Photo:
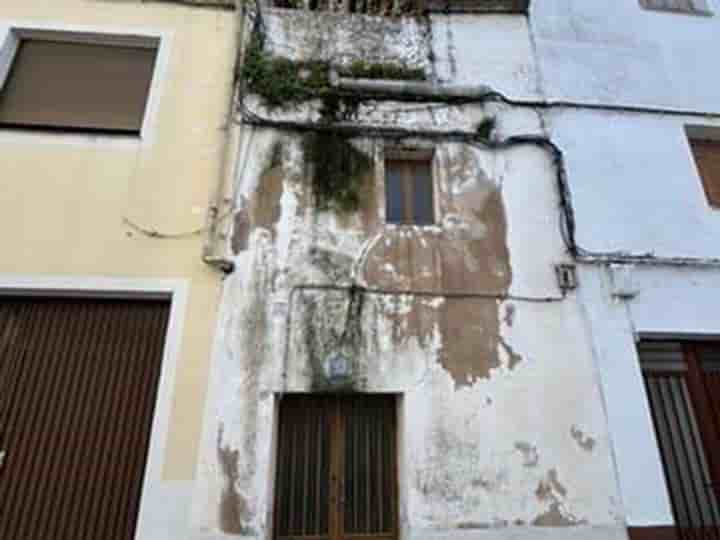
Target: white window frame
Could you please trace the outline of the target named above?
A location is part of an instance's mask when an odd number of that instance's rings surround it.
[[[158,531],[165,538],[175,538],[187,534],[191,496],[191,484],[181,485],[163,480],[163,471],[175,390],[175,383],[189,292],[189,281],[184,279],[126,279],[95,276],[37,276],[0,274],[0,295],[27,297],[37,296],[48,297],[145,299],[162,299],[170,301],[170,311],[164,346],[148,452],[145,467],[135,539],[145,540],[159,538]],[[185,504],[186,508],[168,508],[167,501],[171,498],[175,507]]]
[[[161,30],[142,30],[122,28],[105,28],[55,25],[51,26],[42,26],[34,24],[11,23],[6,25],[0,20],[0,93],[6,84],[21,40],[27,39],[81,43],[102,45],[131,46],[155,49],[157,54],[140,133],[135,135],[65,133],[45,133],[15,128],[9,129],[0,128],[0,138],[9,135],[31,136],[52,141],[93,141],[124,141],[148,143],[154,139],[158,109],[164,80],[167,74],[171,36],[169,32]]]

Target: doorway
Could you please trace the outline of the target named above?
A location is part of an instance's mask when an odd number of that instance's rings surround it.
[[[395,396],[374,394],[340,395],[289,394],[281,398],[279,410],[279,427],[274,522],[276,540],[392,540],[397,538],[397,409]]]

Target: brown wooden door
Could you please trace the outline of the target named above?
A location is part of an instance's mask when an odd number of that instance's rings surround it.
[[[662,459],[679,538],[720,539],[720,392],[720,344],[689,342],[671,342],[652,341],[641,343],[639,349],[649,404]]]
[[[6,453],[0,471],[0,538],[30,540],[133,540],[169,311],[169,303],[161,301],[50,299],[0,297],[0,448]]]
[[[275,506],[275,536],[277,540],[390,540],[397,537],[396,411],[394,396],[380,395],[331,396],[326,395],[286,395],[280,402],[278,455]]]

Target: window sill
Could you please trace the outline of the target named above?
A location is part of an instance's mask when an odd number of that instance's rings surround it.
[[[21,143],[25,141],[40,144],[101,145],[106,145],[128,147],[136,147],[140,144],[146,142],[140,133],[136,131],[120,130],[88,129],[75,129],[7,124],[0,123],[0,140],[9,143],[17,142]]]
[[[714,13],[709,10],[696,9],[692,10],[683,9],[665,8],[661,8],[649,7],[641,6],[641,9],[652,12],[656,13],[672,15],[683,15],[701,17],[713,17]]]

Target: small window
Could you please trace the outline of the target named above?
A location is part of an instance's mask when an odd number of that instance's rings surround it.
[[[674,12],[705,15],[711,15],[712,13],[708,5],[707,0],[640,0],[641,7],[651,10],[665,11]]]
[[[29,129],[140,134],[156,59],[157,43],[150,47],[92,43],[77,41],[62,41],[61,34],[58,41],[21,37],[10,71],[0,93],[0,126]]]
[[[385,161],[386,222],[395,224],[430,225],[434,223],[433,183],[432,174],[432,155],[428,152],[392,152]]]
[[[690,139],[690,143],[695,162],[703,184],[708,203],[713,207],[720,208],[720,141],[712,140],[694,139]]]
[[[397,538],[396,403],[394,396],[377,394],[349,396],[295,394],[282,397],[279,409],[279,433],[275,495],[274,540],[393,540]]]

